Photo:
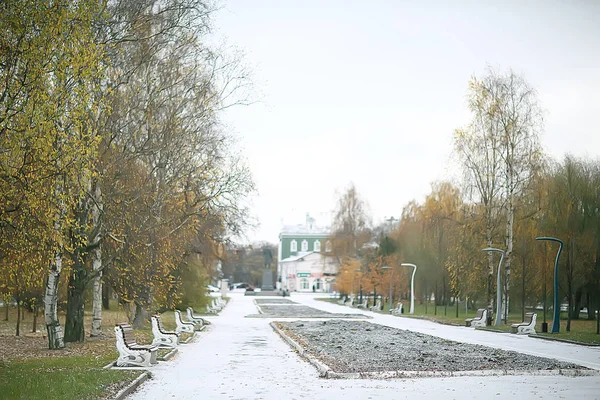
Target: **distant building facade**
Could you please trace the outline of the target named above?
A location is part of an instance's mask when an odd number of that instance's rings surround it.
[[[332,290],[338,268],[337,260],[330,255],[331,251],[330,229],[326,227],[318,227],[313,219],[307,213],[305,225],[284,226],[279,236],[277,279],[276,288],[305,292],[328,292]]]

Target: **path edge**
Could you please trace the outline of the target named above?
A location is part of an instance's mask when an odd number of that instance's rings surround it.
[[[277,334],[279,334],[293,349],[297,351],[300,356],[306,360],[311,364],[317,368],[320,377],[327,378],[331,378],[330,374],[333,372],[330,367],[320,361],[313,356],[307,353],[301,345],[295,341],[288,335],[276,325],[276,321],[274,321],[269,324]]]
[[[122,400],[126,398],[130,394],[137,389],[140,385],[151,377],[151,373],[148,371],[146,371],[141,374],[133,381],[126,387],[117,393],[113,399],[114,400]]]

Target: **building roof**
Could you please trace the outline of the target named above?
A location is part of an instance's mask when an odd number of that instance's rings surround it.
[[[322,235],[330,235],[330,227],[324,227],[308,226],[300,224],[298,225],[287,225],[282,228],[281,234],[301,234]]]
[[[305,224],[289,225],[284,225],[281,231],[280,236],[302,235],[309,236],[326,236],[330,235],[331,231],[330,227],[324,227],[316,225],[316,220],[307,213],[306,218]]]
[[[279,262],[292,262],[297,261],[305,257],[314,253],[320,254],[319,253],[314,251],[309,251],[311,252],[298,252],[298,254],[284,259]]]

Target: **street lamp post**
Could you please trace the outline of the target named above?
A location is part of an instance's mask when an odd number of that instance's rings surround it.
[[[562,240],[556,238],[550,237],[537,237],[536,240],[543,241],[553,241],[559,243],[559,249],[555,260],[554,279],[554,303],[553,320],[552,333],[560,333],[560,309],[558,287],[558,266],[559,258],[561,254],[563,246]]]
[[[360,276],[359,279],[359,302],[362,303],[362,276]],[[360,274],[362,271],[360,269],[356,269],[354,272],[354,276],[358,273]]]
[[[488,247],[481,250],[487,252],[497,252],[501,253],[501,257],[499,262],[497,274],[497,300],[496,311],[495,326],[500,326],[501,324],[501,284],[501,277],[500,275],[501,271],[501,267],[505,252],[500,249]]]
[[[417,268],[418,267],[414,264],[406,263],[402,263],[401,266],[405,266],[412,267],[414,268],[411,279],[411,302],[409,314],[414,314],[414,279]]]
[[[392,283],[393,273],[394,271],[392,267],[388,266],[383,266],[382,269],[385,270],[391,270],[390,279],[389,289],[388,306],[388,310],[389,312],[392,308]]]

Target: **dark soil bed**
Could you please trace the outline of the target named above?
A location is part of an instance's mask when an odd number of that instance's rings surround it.
[[[265,318],[372,318],[362,314],[348,314],[332,313],[316,309],[308,306],[291,304],[287,305],[264,305],[260,306],[263,314],[248,315],[248,317]]]
[[[298,303],[288,299],[277,298],[274,298],[270,299],[255,299],[256,304],[298,304]]]
[[[532,371],[539,370],[574,369],[587,369],[577,365],[515,352],[496,349],[484,346],[455,342],[432,336],[410,331],[397,329],[361,321],[341,321],[311,321],[277,322],[277,326],[293,339],[304,347],[306,351],[330,367],[333,371],[342,373],[396,371],[449,371],[504,370]]]

